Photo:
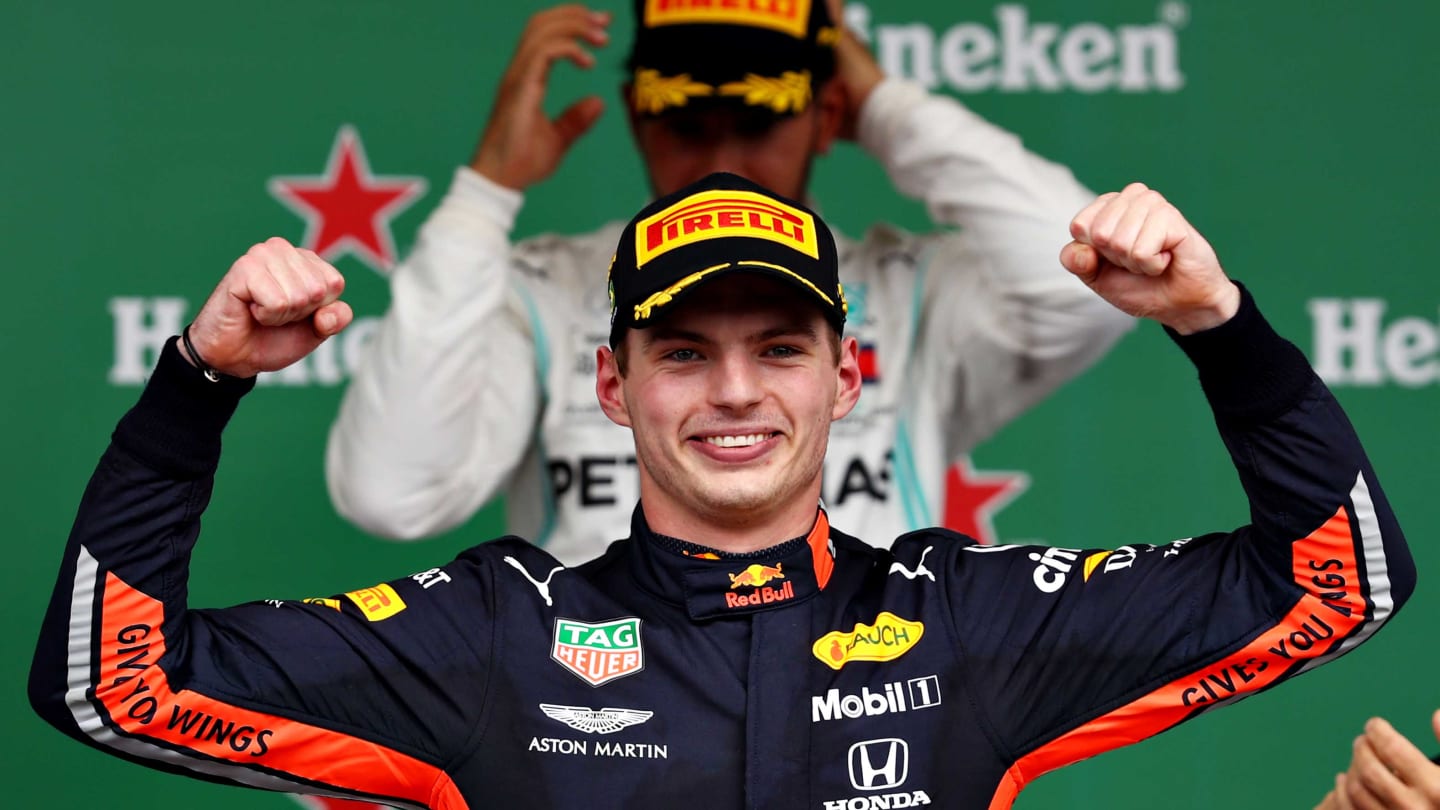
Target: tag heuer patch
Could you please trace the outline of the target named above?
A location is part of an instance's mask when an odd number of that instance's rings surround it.
[[[589,623],[560,618],[556,620],[551,658],[592,686],[598,686],[615,679],[641,671],[644,667],[643,652],[640,637],[641,620],[633,616],[600,623]]]

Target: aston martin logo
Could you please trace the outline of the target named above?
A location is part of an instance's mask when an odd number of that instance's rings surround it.
[[[576,730],[587,733],[609,734],[631,726],[643,723],[652,717],[653,712],[648,711],[609,707],[596,710],[585,707],[548,704],[539,704],[540,709],[549,717],[565,724]]]

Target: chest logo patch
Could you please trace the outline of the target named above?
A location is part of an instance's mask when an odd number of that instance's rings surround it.
[[[585,707],[541,703],[539,707],[546,716],[563,723],[578,731],[594,734],[610,734],[628,727],[644,723],[653,716],[653,712],[641,710],[608,707],[597,710]]]
[[[851,631],[832,631],[819,638],[811,648],[816,658],[836,671],[851,661],[885,662],[898,658],[918,643],[924,632],[924,623],[906,620],[887,611],[879,613],[873,625],[858,622]]]
[[[560,618],[556,619],[551,655],[552,659],[586,682],[597,687],[607,682],[641,671],[645,666],[640,634],[641,620],[635,617],[626,617],[607,622],[589,623]]]
[[[374,586],[346,593],[345,596],[353,602],[360,609],[367,620],[373,622],[380,621],[391,617],[406,609],[406,605],[394,588],[385,582]]]

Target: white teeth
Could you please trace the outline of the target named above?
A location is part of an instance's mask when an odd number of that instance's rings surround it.
[[[746,447],[754,445],[768,438],[767,434],[753,434],[749,435],[727,436],[713,436],[704,438],[707,443],[720,447]]]

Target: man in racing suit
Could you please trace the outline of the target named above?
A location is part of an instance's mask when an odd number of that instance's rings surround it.
[[[1007,808],[1023,786],[1047,770],[1141,739],[1335,658],[1371,636],[1413,591],[1415,572],[1402,535],[1347,419],[1296,348],[1273,333],[1248,296],[1226,278],[1208,244],[1161,196],[1138,185],[1101,197],[1075,217],[1064,263],[1110,303],[1161,321],[1194,364],[1250,503],[1253,522],[1232,532],[1116,549],[982,546],[940,528],[906,534],[881,550],[834,529],[817,503],[828,424],[851,410],[862,386],[856,340],[846,337],[833,240],[812,212],[733,176],[719,175],[648,206],[627,230],[616,255],[613,347],[597,351],[596,395],[608,415],[633,429],[643,492],[628,537],[578,569],[515,537],[477,545],[443,566],[329,598],[259,602],[213,611],[186,607],[188,559],[212,485],[223,427],[256,372],[289,364],[349,322],[338,273],[313,255],[272,239],[236,263],[187,332],[186,349],[170,341],[140,401],[121,421],[83,499],[31,671],[30,697],[38,712],[67,734],[115,755],[181,774],[257,787],[348,796],[405,807],[980,808]],[[716,203],[701,241],[648,244],[636,234],[701,198]],[[729,215],[764,201],[778,213],[769,221]]]
[[[838,39],[825,3],[815,2],[801,37],[778,33],[759,3],[681,25],[639,2],[628,101],[636,141],[657,195],[671,192],[715,170],[733,171],[793,198],[804,196],[811,163],[838,135],[853,137],[882,164],[898,191],[923,203],[942,232],[920,237],[881,224],[859,241],[839,240],[840,269],[852,310],[846,326],[861,346],[866,392],[856,413],[834,429],[822,493],[831,516],[862,538],[883,538],[938,523],[944,514],[946,473],[957,458],[1101,356],[1132,323],[1096,298],[1055,262],[1069,217],[1094,197],[1064,168],[1028,152],[1016,136],[985,121],[954,100],[884,76],[865,48],[848,35]],[[391,303],[344,398],[330,435],[326,466],[330,494],[339,513],[368,531],[390,538],[415,539],[454,527],[503,490],[509,527],[574,565],[626,534],[638,490],[631,438],[605,418],[592,395],[594,346],[605,339],[605,275],[622,222],[582,236],[543,235],[512,245],[508,237],[525,190],[553,171],[568,146],[599,114],[598,99],[583,99],[552,123],[540,109],[549,62],[568,57],[587,67],[594,61],[580,46],[604,43],[607,17],[572,5],[537,14],[522,37],[472,165],[462,169],[391,281]],[[809,74],[794,97],[720,95],[742,76],[782,77]]]

